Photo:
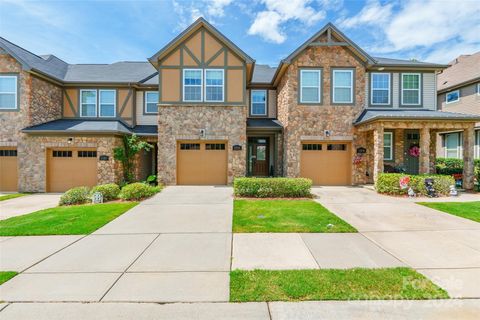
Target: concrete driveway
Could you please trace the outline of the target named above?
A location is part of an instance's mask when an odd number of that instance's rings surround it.
[[[428,277],[445,289],[454,297],[471,298],[480,298],[480,223],[448,214],[416,204],[415,201],[480,201],[480,196],[475,194],[463,194],[457,198],[439,198],[435,199],[423,198],[412,199],[380,195],[368,188],[342,187],[319,187],[312,190],[318,197],[317,201],[358,229],[362,235],[405,264],[414,268]]]
[[[23,272],[0,287],[0,301],[22,302],[51,302],[56,301],[89,302],[227,302],[229,298],[229,279],[231,248],[232,189],[228,187],[169,187],[159,194],[144,202],[91,235],[76,238],[40,237],[51,240],[51,249],[11,266],[7,264],[25,253],[17,242],[27,243],[29,237],[4,238],[0,245],[1,252],[9,248],[10,256],[5,257],[7,266]]]
[[[11,217],[27,214],[40,210],[46,209],[54,207],[58,205],[61,194],[33,194],[0,202],[0,221]]]

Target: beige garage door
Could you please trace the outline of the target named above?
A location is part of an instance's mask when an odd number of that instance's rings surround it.
[[[17,150],[14,148],[10,148],[0,147],[0,191],[17,191],[18,187],[18,173]]]
[[[84,148],[80,149],[67,148],[63,149],[59,148],[60,149],[48,149],[47,160],[47,192],[63,192],[71,188],[79,186],[86,186],[91,187],[97,184],[97,153],[95,149]]]
[[[227,184],[227,143],[224,141],[189,141],[187,142],[179,142],[177,146],[177,184],[184,185],[222,185]]]
[[[312,179],[314,185],[351,185],[351,169],[352,165],[351,152],[351,144],[347,142],[311,142],[311,143],[302,143],[301,160],[301,176]]]

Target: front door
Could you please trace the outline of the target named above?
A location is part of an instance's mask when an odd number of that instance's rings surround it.
[[[418,151],[420,139],[420,135],[418,130],[405,130],[404,145],[404,161],[406,172],[409,174],[419,174],[419,156]]]
[[[248,158],[249,174],[253,176],[269,176],[269,138],[249,138],[248,151]]]

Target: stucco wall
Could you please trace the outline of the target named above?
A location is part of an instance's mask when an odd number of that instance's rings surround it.
[[[232,106],[228,107],[220,106],[163,106],[159,108],[158,126],[158,178],[160,182],[168,185],[176,184],[176,149],[178,140],[224,140],[228,141],[227,147],[228,153],[228,183],[232,183],[234,178],[238,176],[244,176],[246,173],[246,124],[247,110],[246,106]],[[236,144],[241,145],[242,151],[232,151],[232,146]],[[206,137],[201,139],[200,135],[200,129],[206,129]]]

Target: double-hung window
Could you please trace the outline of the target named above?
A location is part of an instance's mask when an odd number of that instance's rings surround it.
[[[223,102],[224,88],[224,70],[220,69],[205,69],[205,101],[210,102]]]
[[[478,159],[480,158],[480,130],[477,130],[475,133],[475,158]]]
[[[116,91],[114,90],[99,90],[99,116],[102,117],[115,117],[116,115]]]
[[[80,111],[80,116],[83,117],[96,117],[97,115],[97,90],[81,90],[80,93],[81,98],[80,99],[81,104]]]
[[[402,87],[401,100],[401,104],[407,106],[413,106],[421,104],[421,89],[420,91],[421,83],[420,74],[416,73],[402,73]]]
[[[188,102],[203,102],[203,69],[183,69],[183,101]]]
[[[384,132],[384,160],[393,160],[393,132]]]
[[[144,96],[145,102],[145,113],[150,114],[157,113],[158,111],[157,106],[159,98],[158,91],[146,91]]]
[[[461,136],[459,132],[455,133],[445,134],[445,157],[448,158],[460,158],[460,146],[461,146],[460,142]]]
[[[252,116],[263,116],[267,114],[267,107],[266,90],[251,90],[251,112],[250,112]]]
[[[333,84],[333,98],[332,103],[348,104],[353,103],[353,70],[332,70]]]
[[[0,109],[9,110],[13,110],[17,109],[18,105],[18,101],[17,97],[18,93],[17,82],[17,76],[13,75],[5,75],[0,77]]]
[[[390,91],[391,85],[390,86],[391,77],[390,73],[371,73],[371,105],[389,105],[391,97]]]
[[[321,70],[317,69],[309,69],[307,70],[300,70],[300,103],[321,103]]]
[[[446,104],[448,104],[452,103],[457,102],[460,100],[460,90],[456,90],[454,91],[448,92],[446,95]]]

